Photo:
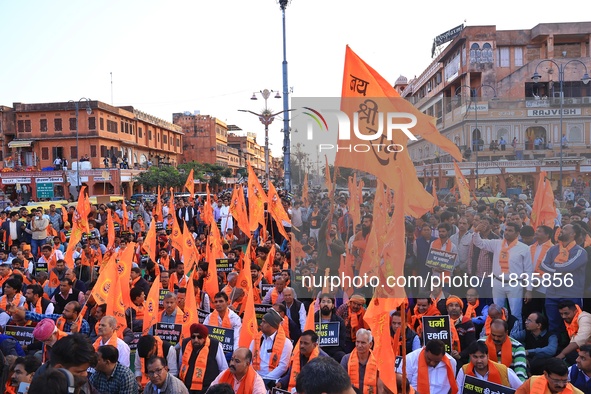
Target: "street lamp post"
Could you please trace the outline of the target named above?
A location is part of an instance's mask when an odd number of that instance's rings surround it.
[[[71,100],[67,103],[74,103],[75,107],[76,129],[76,164],[77,190],[79,191],[81,186],[80,177],[80,162],[79,157],[80,159],[79,148],[79,104],[84,101],[86,102],[86,111],[88,115],[92,115],[92,110],[90,105],[91,101],[89,98],[84,98],[84,97],[77,101]]]
[[[540,81],[541,76],[537,71],[539,66],[543,63],[548,62],[553,64],[558,68],[559,74],[560,102],[560,134],[559,138],[560,148],[560,169],[558,193],[561,201],[564,199],[562,191],[563,187],[563,143],[562,139],[564,134],[563,127],[563,98],[564,92],[563,88],[564,82],[564,75],[567,64],[578,63],[584,66],[585,72],[581,80],[584,84],[588,84],[591,79],[586,66],[583,62],[577,59],[573,59],[563,64],[559,64],[555,61],[550,59],[544,59],[538,63],[535,69],[534,74],[531,79],[536,83]]]
[[[478,154],[480,147],[480,142],[482,134],[478,127],[478,111],[477,92],[482,90],[483,87],[487,87],[493,90],[494,94],[493,100],[497,100],[497,96],[496,89],[492,86],[487,84],[483,84],[478,87],[472,88],[466,85],[462,85],[457,88],[455,92],[456,96],[463,88],[469,89],[470,93],[470,100],[468,110],[470,109],[470,105],[474,102],[475,121],[475,128],[479,134],[476,143],[476,152],[475,157],[476,161],[475,180],[476,178],[475,187],[475,193],[478,189],[479,177],[479,158]],[[469,137],[473,137],[471,132]],[[473,142],[470,146],[474,147]]]
[[[269,155],[269,146],[268,129],[269,125],[274,121],[274,117],[284,112],[284,111],[273,113],[267,106],[267,101],[271,93],[276,93],[275,98],[282,98],[278,91],[276,92],[272,90],[265,89],[259,92],[254,92],[250,100],[257,100],[256,94],[258,93],[261,94],[265,102],[265,106],[263,110],[260,114],[247,110],[238,110],[242,112],[247,112],[258,116],[260,121],[265,127],[265,161],[266,163],[265,168],[267,184],[269,184],[270,180]]]
[[[283,48],[283,60],[282,64],[283,82],[283,112],[285,113],[284,120],[284,125],[283,129],[284,133],[283,149],[284,153],[284,186],[287,192],[291,192],[291,179],[290,156],[290,135],[289,104],[288,97],[289,93],[288,86],[288,72],[286,54],[286,35],[285,12],[286,7],[292,0],[278,0],[282,13]]]

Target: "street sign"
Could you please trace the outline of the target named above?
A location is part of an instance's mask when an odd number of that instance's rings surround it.
[[[37,194],[37,198],[54,198],[54,184],[52,183],[37,183],[36,186]]]

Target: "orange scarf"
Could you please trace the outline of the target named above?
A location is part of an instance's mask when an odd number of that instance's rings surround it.
[[[356,342],[356,333],[360,328],[364,328],[364,319],[363,321],[364,314],[364,310],[362,307],[359,312],[355,313],[352,310],[349,304],[348,309],[347,319],[345,322],[345,326],[350,328],[351,334],[351,338],[352,342]]]
[[[273,288],[271,291],[271,295],[270,296],[272,305],[276,304],[279,296],[279,294],[276,289],[277,288]]]
[[[35,313],[40,314],[44,313],[43,312],[42,305],[42,297],[39,297],[39,298],[35,305]]]
[[[510,338],[507,336],[502,346],[501,351],[501,363],[507,367],[510,367],[513,361],[512,346]],[[498,362],[498,359],[496,347],[490,336],[488,336],[485,343],[487,345],[489,352],[489,358],[491,361]]]
[[[442,248],[443,246],[440,238],[439,238],[435,240],[434,240],[431,245],[431,249],[434,249],[443,250]],[[446,246],[445,251],[447,252],[451,252],[452,246],[452,242],[448,239],[446,242]]]
[[[64,331],[64,328],[66,323],[66,319],[62,317],[59,317],[56,321],[56,327],[57,327],[59,331]]]
[[[532,376],[530,379],[530,394],[546,394],[549,392],[547,384],[548,383],[546,378],[543,374],[539,376]],[[560,394],[573,394],[572,383],[568,383],[564,389]]]
[[[428,367],[425,354],[425,348],[419,353],[418,367],[417,392],[421,394],[430,394],[430,383],[429,378]],[[447,372],[447,376],[451,389],[451,394],[457,394],[458,389],[455,377],[455,372],[452,368],[451,364],[446,354],[441,360],[445,364]]]
[[[479,304],[479,299],[477,299],[474,305],[473,305],[468,302],[467,301],[467,306],[465,314],[466,317],[472,318],[477,317],[476,310],[478,308]]]
[[[535,272],[542,274],[544,273],[539,268],[549,248],[553,246],[552,242],[549,240],[547,241],[541,245],[537,243],[533,245],[530,246],[530,250],[532,262],[534,262],[534,273]],[[542,248],[538,256],[537,260],[534,261],[536,249],[537,249],[537,246],[541,246]]]
[[[288,388],[288,391],[291,391],[295,386],[296,379],[300,372],[301,369],[300,352],[299,340],[294,347],[293,353],[290,361],[291,371]],[[308,360],[308,362],[315,358],[319,356],[319,346],[315,346]]]
[[[183,325],[184,315],[183,311],[178,307],[176,308],[175,323],[175,324],[179,325]],[[159,320],[160,321],[164,320],[162,318],[166,311],[164,310],[160,313]]]
[[[19,293],[15,293],[15,294],[12,301],[11,302],[12,305],[19,306],[22,298],[22,295]],[[7,297],[8,296],[4,295],[0,298],[0,308],[4,310],[6,310],[7,304]]]
[[[103,345],[101,345],[102,337],[98,337],[95,341],[93,345],[95,349],[95,351],[98,351],[98,348],[101,346],[111,345],[117,348],[117,341],[118,337],[116,332],[113,332],[113,334],[109,340],[108,341],[108,342]]]
[[[371,350],[367,361],[364,380],[363,394],[376,393],[377,391],[377,362]],[[357,388],[360,388],[360,373],[358,353],[356,348],[351,352],[348,364],[348,374],[350,377],[352,385]]]
[[[490,325],[492,322],[492,318],[491,320],[490,316],[487,316],[484,327],[486,336],[490,336]],[[507,320],[504,308],[502,311],[502,315],[501,319],[506,321]]]
[[[290,319],[286,316],[285,315],[282,322],[282,326],[287,338],[290,339],[289,320]]]
[[[215,327],[219,327],[219,314],[217,310],[214,310],[209,316],[209,325]],[[231,329],[232,325],[229,318],[229,310],[225,310],[227,311],[222,319],[222,323],[221,327]]]
[[[202,390],[207,365],[207,361],[210,349],[210,339],[208,336],[203,347],[199,353],[195,363],[195,368],[193,372],[191,385],[189,390]],[[181,381],[185,382],[185,378],[189,368],[189,362],[193,349],[192,340],[189,340],[183,353],[182,363],[179,374]]]
[[[140,356],[141,374],[142,372],[141,381],[141,387],[145,387],[149,380],[148,376],[146,375],[145,362],[145,358],[141,357]],[[154,336],[157,346],[157,352],[153,355],[155,356],[162,357],[166,357],[163,353],[163,343],[161,338],[157,336]],[[137,355],[136,353],[136,357],[140,357]]]
[[[274,370],[279,364],[281,356],[284,346],[286,340],[286,336],[282,326],[280,326],[276,334],[269,362],[269,371]],[[260,370],[261,359],[260,354],[261,339],[263,334],[259,331],[255,336],[254,341],[254,350],[252,363],[253,367],[256,371]]]
[[[501,385],[505,385],[502,381],[501,376],[498,370],[493,363],[489,359],[488,364],[488,381],[494,383]],[[465,375],[475,377],[474,369],[474,365],[472,363],[468,363],[465,371]]]
[[[565,248],[561,242],[558,243],[559,247],[559,252],[555,259],[556,264],[557,263],[566,263],[568,260],[569,254],[571,249],[576,245],[576,241],[571,241]]]
[[[411,316],[411,328],[414,328],[417,334],[421,335],[422,331],[422,316],[436,316],[441,314],[437,307],[435,303],[432,303],[424,314],[420,314],[418,311],[418,307],[415,305],[413,312],[413,316]],[[417,324],[418,321],[418,326]]]
[[[514,247],[518,243],[518,239],[516,239],[510,243],[509,245],[505,239],[504,238],[502,245],[501,251],[499,257],[499,262],[502,272],[506,274],[509,273],[509,253],[510,249]]]
[[[570,324],[565,322],[564,322],[570,339],[571,338],[577,334],[579,327],[578,319],[581,313],[581,308],[577,305],[575,305],[577,310],[577,311]]]
[[[462,318],[455,319],[455,320],[450,317],[450,324],[452,339],[452,349],[461,352],[461,346],[459,336],[456,327],[456,322],[458,321],[462,322]]]
[[[246,374],[243,378],[236,393],[237,394],[249,394],[254,392],[254,383],[256,376],[256,372],[251,365],[249,367]],[[219,379],[219,383],[226,383],[233,387],[234,385],[235,377],[228,368],[222,374]]]

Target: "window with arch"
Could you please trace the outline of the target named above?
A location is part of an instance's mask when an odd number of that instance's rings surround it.
[[[480,62],[481,52],[480,45],[476,43],[473,43],[470,48],[470,63],[476,63]]]
[[[493,61],[493,52],[492,47],[490,43],[484,43],[482,49],[482,55],[480,61],[480,63],[492,63]]]
[[[509,138],[509,131],[505,128],[500,128],[497,132],[497,140],[499,140],[500,141],[502,137],[506,142]]]
[[[579,126],[572,126],[569,131],[568,136],[568,141],[572,143],[582,143],[584,142],[582,130]]]

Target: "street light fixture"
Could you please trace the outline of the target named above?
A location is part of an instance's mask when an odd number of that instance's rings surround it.
[[[84,101],[86,102],[86,111],[88,115],[92,115],[92,110],[90,105],[91,99],[82,97],[79,101],[69,100],[68,103],[74,103],[75,107],[76,127],[76,166],[77,188],[78,192],[81,186],[80,177],[80,163],[79,156],[80,158],[79,149],[79,104]]]
[[[477,100],[478,96],[477,94],[479,90],[481,92],[483,87],[487,87],[493,90],[494,94],[492,100],[498,100],[497,95],[496,89],[491,85],[486,84],[482,84],[475,88],[465,85],[461,85],[456,89],[455,94],[457,96],[459,91],[465,88],[469,89],[470,93],[470,100],[468,108],[469,111],[472,102],[474,102],[475,122],[475,130],[478,130],[479,134],[476,143],[476,153],[475,155],[476,161],[475,180],[476,178],[475,187],[475,193],[478,189],[479,179],[479,158],[478,154],[481,144],[480,145],[481,135],[482,135],[478,127],[478,105]],[[471,131],[470,136],[473,140],[473,135]],[[474,147],[473,141],[471,146]]]
[[[560,201],[564,200],[562,191],[563,187],[563,143],[562,139],[564,134],[563,127],[563,109],[564,89],[563,91],[564,83],[564,75],[566,66],[572,63],[579,63],[585,68],[585,72],[581,80],[585,85],[588,84],[591,79],[588,73],[588,70],[585,64],[581,61],[577,59],[573,59],[563,64],[559,64],[555,61],[550,59],[541,60],[536,67],[533,75],[531,79],[536,83],[541,80],[541,76],[537,71],[539,66],[543,63],[548,62],[554,64],[557,68],[559,72],[560,105],[560,134],[559,138],[560,148],[560,169],[558,193]]]
[[[273,98],[281,98],[281,97],[278,91],[265,89],[258,92],[254,92],[250,100],[257,100],[257,94],[261,94],[265,102],[265,107],[260,114],[252,111],[246,110],[238,110],[241,112],[247,112],[256,115],[265,127],[265,169],[267,184],[268,185],[270,181],[269,145],[268,128],[273,121],[274,117],[284,112],[285,111],[281,111],[274,114],[268,107],[267,102],[272,92],[277,94]]]

